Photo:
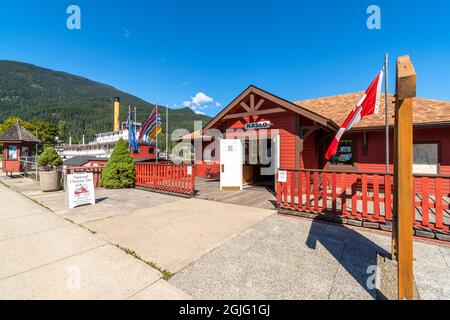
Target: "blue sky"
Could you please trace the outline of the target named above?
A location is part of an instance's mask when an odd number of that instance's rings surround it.
[[[90,0],[12,1],[0,0],[0,59],[18,60],[72,73],[112,85],[119,89],[136,95],[148,101],[180,107],[201,92],[211,99],[199,96],[197,100],[203,102],[201,111],[213,116],[251,83],[289,100],[297,100],[365,90],[382,66],[384,53],[390,53],[390,92],[394,89],[393,83],[395,71],[393,57],[410,53],[418,75],[418,95],[422,97],[450,100],[450,2],[445,0],[409,1],[380,1],[372,0],[320,1],[180,0],[148,1]],[[66,9],[71,3],[81,7],[81,30],[68,30],[66,26]],[[381,7],[381,30],[368,30],[366,9],[372,3]]]

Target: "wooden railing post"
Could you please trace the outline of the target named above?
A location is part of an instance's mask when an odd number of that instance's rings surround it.
[[[413,192],[413,174],[412,170],[413,158],[413,99],[416,95],[416,73],[408,55],[397,59],[396,103],[395,110],[395,136],[396,140],[395,149],[395,184],[394,200],[395,204],[394,226],[395,232],[394,240],[396,253],[398,264],[398,297],[400,301],[406,299],[412,300],[414,296],[413,261]]]

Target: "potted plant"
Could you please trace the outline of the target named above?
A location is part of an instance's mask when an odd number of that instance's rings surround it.
[[[61,189],[62,166],[63,162],[61,158],[53,147],[49,146],[44,149],[42,154],[38,157],[38,162],[41,167],[39,174],[41,190],[45,192],[52,191],[56,191]]]

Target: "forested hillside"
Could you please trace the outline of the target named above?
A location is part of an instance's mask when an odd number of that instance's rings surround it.
[[[16,116],[25,120],[40,119],[56,124],[61,120],[66,122],[70,134],[76,138],[80,139],[84,121],[85,127],[85,133],[88,139],[92,138],[94,133],[113,130],[113,101],[115,96],[119,96],[121,100],[121,120],[126,121],[128,105],[136,106],[138,111],[138,121],[142,120],[151,110],[154,106],[139,98],[116,89],[110,86],[81,77],[62,72],[55,71],[24,63],[4,60],[0,62],[0,123],[10,116]],[[206,116],[196,114],[188,108],[181,109],[169,109],[169,129],[183,128],[193,131],[193,120],[202,120],[205,124],[210,118]],[[160,106],[159,110],[164,124],[165,124],[165,108]]]

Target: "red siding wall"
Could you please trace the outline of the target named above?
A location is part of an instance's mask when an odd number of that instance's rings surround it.
[[[367,155],[363,155],[363,139],[362,134],[358,134],[357,153],[357,170],[375,172],[381,172],[385,170],[385,137],[384,132],[367,132]],[[450,128],[431,128],[419,129],[415,128],[413,135],[414,143],[427,142],[434,142],[440,144],[439,152],[440,162],[440,174],[450,174]],[[390,157],[391,169],[392,171],[394,140],[392,131],[390,134]]]
[[[319,164],[320,164],[319,154],[316,150],[316,136],[317,132],[314,132],[304,141],[303,146],[303,151],[301,155],[301,168],[306,169],[322,169]]]
[[[91,160],[84,166],[98,167],[102,167],[106,166],[107,161],[105,160]]]
[[[363,151],[363,134],[357,134],[357,156],[356,160],[357,164],[355,169],[360,171],[373,172],[385,172],[385,136],[384,132],[366,132],[367,140],[367,154],[365,155]],[[390,145],[389,149],[390,153],[389,159],[391,164],[390,169],[392,170],[393,159],[394,141],[394,136],[391,130],[389,139]]]
[[[249,121],[249,117],[245,117],[241,119],[234,119],[226,121],[226,128],[239,129],[243,129],[246,122],[265,121],[271,121],[271,130],[278,129],[280,136],[280,168],[293,169],[295,168],[295,126],[297,117],[295,113],[290,111],[285,112],[267,115],[265,116],[255,117],[256,119]]]
[[[156,147],[144,145],[140,145],[139,148],[139,153],[134,153],[133,149],[132,151],[131,149],[131,155],[132,155],[134,159],[156,159]]]

